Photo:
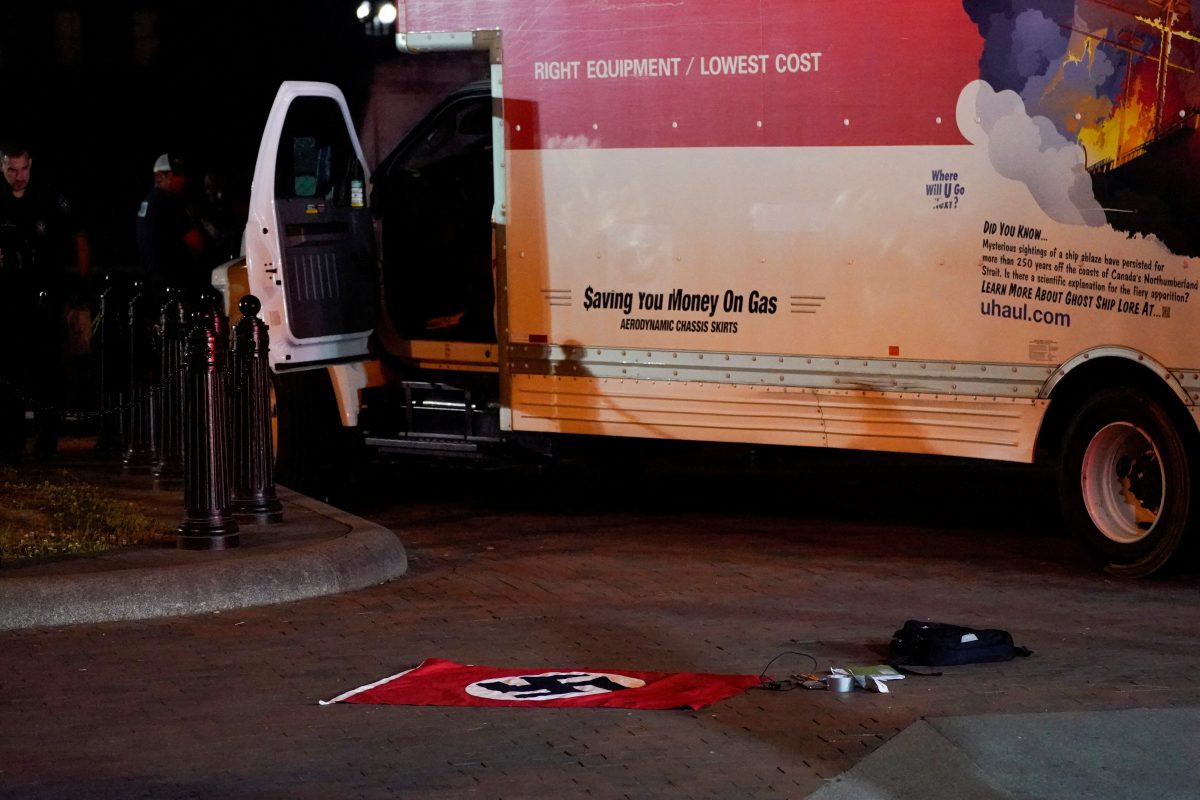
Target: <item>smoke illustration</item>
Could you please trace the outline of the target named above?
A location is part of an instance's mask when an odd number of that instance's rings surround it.
[[[997,91],[1012,90],[1020,96],[1030,117],[1045,116],[1064,136],[1075,138],[1086,129],[1103,124],[1120,104],[1122,94],[1131,88],[1127,80],[1133,62],[1142,62],[1157,44],[1146,24],[1137,20],[1138,14],[1157,15],[1149,0],[1124,0],[1125,10],[1116,3],[1081,0],[964,0],[964,8],[984,36],[984,48],[980,63],[980,76]]]
[[[1083,148],[1060,133],[1045,116],[1030,117],[1020,96],[1012,90],[996,92],[984,81],[975,81],[962,90],[957,109],[957,121],[964,136],[974,144],[986,146],[991,162],[999,174],[1025,184],[1041,208],[1054,220],[1069,224],[1101,225],[1105,223],[1105,212],[1093,195],[1091,178],[1086,170]]]
[[[985,40],[980,60],[980,84],[967,87],[960,99],[958,117],[964,136],[985,146],[998,172],[1025,184],[1044,211],[1058,221],[1089,225],[1108,224],[1125,232],[1157,235],[1175,252],[1200,255],[1200,231],[1193,222],[1200,210],[1200,148],[1190,144],[1200,127],[1200,40],[1195,11],[1188,0],[963,0],[964,9]]]

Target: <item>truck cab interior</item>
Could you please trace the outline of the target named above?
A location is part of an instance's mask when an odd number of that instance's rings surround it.
[[[493,174],[492,113],[490,85],[485,81],[471,84],[447,98],[422,120],[379,165],[373,177],[372,212],[380,224],[382,305],[393,330],[406,340],[441,340],[490,343],[496,341],[492,241]]]

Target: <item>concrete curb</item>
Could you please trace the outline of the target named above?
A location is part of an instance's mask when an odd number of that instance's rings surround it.
[[[927,720],[919,720],[902,731],[875,752],[810,796],[807,800],[940,800],[950,797],[977,800],[1011,800],[1013,796],[994,785],[980,766]]]
[[[278,603],[344,592],[382,583],[406,574],[407,554],[395,532],[320,502],[279,487],[280,499],[328,519],[338,529],[348,529],[346,533],[330,540],[212,563],[139,568],[73,575],[7,577],[0,581],[0,630],[151,618],[202,613]]]
[[[1200,708],[1172,708],[1008,714],[931,718],[915,722],[862,761],[809,796],[808,800],[1011,800],[1015,798],[1117,798],[1125,799],[1195,797],[1200,757]]]

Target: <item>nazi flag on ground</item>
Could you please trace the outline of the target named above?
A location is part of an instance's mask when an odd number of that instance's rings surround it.
[[[731,696],[760,682],[756,675],[651,672],[636,670],[549,669],[542,668],[516,669],[469,665],[435,658],[426,660],[416,667],[347,692],[321,704],[360,703],[411,705],[535,707],[598,707],[648,709],[700,708]]]

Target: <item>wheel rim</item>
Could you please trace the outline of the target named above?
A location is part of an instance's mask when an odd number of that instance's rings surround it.
[[[1104,536],[1118,544],[1133,544],[1143,539],[1153,532],[1163,506],[1165,478],[1158,451],[1152,439],[1136,425],[1121,422],[1110,424],[1098,431],[1089,444],[1084,455],[1081,474],[1083,499],[1092,521]]]

